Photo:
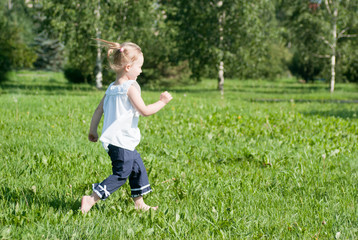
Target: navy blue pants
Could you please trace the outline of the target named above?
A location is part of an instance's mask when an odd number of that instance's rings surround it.
[[[100,183],[96,183],[92,185],[93,191],[104,201],[108,196],[114,192],[126,182],[127,178],[129,178],[129,182],[131,189],[131,197],[136,197],[144,195],[152,191],[149,182],[145,166],[144,165],[139,153],[136,150],[132,151],[111,145],[108,146],[109,150],[108,153],[111,159],[112,163],[112,170],[113,174]]]

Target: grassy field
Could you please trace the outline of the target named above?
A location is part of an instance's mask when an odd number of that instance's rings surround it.
[[[335,94],[330,94],[327,83],[301,84],[292,79],[276,81],[227,81],[224,96],[216,92],[216,80],[205,80],[196,86],[178,87],[171,89],[174,100],[164,109],[157,114],[140,120],[142,140],[138,148],[146,165],[153,190],[145,199],[148,204],[159,205],[159,211],[136,212],[131,201],[129,184],[125,185],[105,201],[100,202],[87,215],[82,215],[79,210],[81,195],[91,193],[91,183],[102,181],[111,173],[110,161],[100,143],[91,143],[86,139],[92,114],[104,93],[86,85],[67,84],[61,73],[31,72],[12,73],[11,81],[0,84],[0,177],[0,239],[251,239],[358,239],[357,187],[358,179],[358,85],[338,84]],[[142,92],[146,104],[158,100],[160,91],[148,89]]]

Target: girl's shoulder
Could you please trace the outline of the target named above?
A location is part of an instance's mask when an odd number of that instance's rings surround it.
[[[129,80],[125,82],[124,83],[115,85],[115,82],[112,82],[108,87],[106,91],[106,95],[118,95],[127,94],[129,87],[133,85],[134,86],[138,89],[138,87],[140,92],[140,88],[138,83],[134,80]]]
[[[141,88],[137,81],[135,81],[130,85],[132,85],[140,92],[141,92]]]

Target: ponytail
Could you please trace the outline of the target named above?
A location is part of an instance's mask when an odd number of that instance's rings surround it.
[[[111,69],[117,72],[123,68],[123,64],[126,64],[131,63],[138,59],[138,54],[142,54],[141,49],[139,46],[133,43],[129,42],[125,42],[121,44],[114,42],[107,41],[102,39],[95,38],[92,40],[95,40],[108,49],[107,54],[107,58]]]

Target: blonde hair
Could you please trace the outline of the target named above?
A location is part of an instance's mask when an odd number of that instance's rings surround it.
[[[137,44],[130,42],[125,42],[121,44],[115,42],[111,42],[101,39],[93,39],[101,43],[104,47],[108,48],[107,54],[107,58],[110,66],[113,71],[118,72],[123,69],[123,68],[126,64],[130,64],[136,61],[138,58],[142,53],[141,49]]]

